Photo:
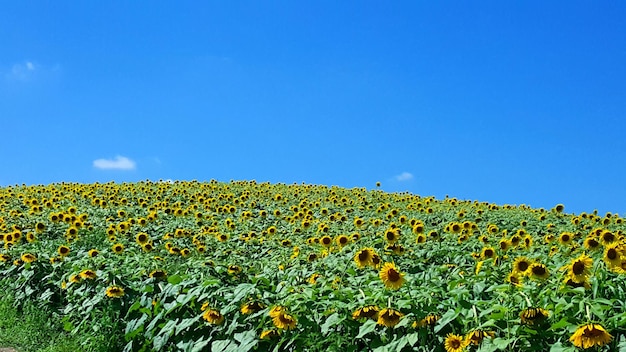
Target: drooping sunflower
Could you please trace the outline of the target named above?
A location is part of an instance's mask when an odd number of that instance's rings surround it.
[[[206,309],[202,315],[202,318],[210,324],[215,325],[220,325],[222,324],[224,320],[224,316],[217,310],[213,309]]]
[[[435,326],[435,325],[440,318],[440,316],[441,315],[432,313],[427,315],[423,318],[418,321],[416,321],[411,325],[415,328],[428,327],[426,326],[431,327]]]
[[[521,275],[514,272],[507,274],[507,276],[506,281],[515,286],[520,287],[522,286],[522,277]]]
[[[269,329],[271,330],[266,330],[262,331],[259,338],[262,340],[268,340],[273,338],[279,336],[279,331],[276,329]]]
[[[528,308],[520,311],[520,318],[522,323],[528,325],[535,325],[543,321],[549,317],[549,312],[542,308]]]
[[[125,295],[124,289],[118,286],[111,286],[106,289],[106,296],[110,297],[111,298],[119,298]]]
[[[93,280],[96,278],[97,278],[97,274],[95,271],[88,269],[81,271],[81,273],[79,274],[82,279],[86,279]]]
[[[598,324],[589,323],[579,327],[572,335],[570,338],[570,340],[576,347],[585,349],[597,346],[601,347],[611,342],[612,336],[606,331],[602,325]]]
[[[367,318],[375,320],[379,319],[378,318],[379,309],[377,306],[373,305],[370,305],[359,308],[352,313],[352,318],[356,320],[363,318]]]
[[[232,275],[236,275],[240,273],[241,273],[242,269],[240,266],[234,265],[229,265],[228,268],[228,274]]]
[[[257,301],[253,301],[243,304],[240,309],[240,310],[242,314],[247,315],[255,313],[265,308],[265,305]]]
[[[405,280],[404,277],[405,274],[400,272],[397,268],[394,263],[387,262],[383,266],[379,272],[379,276],[382,281],[387,288],[394,289],[399,289],[403,284]]]
[[[272,321],[276,328],[286,330],[290,330],[295,328],[297,323],[297,319],[293,316],[284,312],[280,312],[273,317]]]
[[[444,341],[444,345],[446,352],[460,352],[464,351],[469,342],[460,335],[452,334],[454,333],[449,333],[446,337]]]
[[[546,279],[550,276],[549,272],[547,268],[544,264],[538,263],[532,263],[529,269],[530,273],[533,278]]]
[[[405,315],[399,311],[395,310],[391,308],[386,308],[382,310],[378,314],[377,324],[388,327],[393,327],[397,325],[400,321],[400,319]]]
[[[282,312],[286,312],[287,308],[283,306],[279,305],[275,305],[277,306],[273,306],[268,313],[269,316],[273,318]]]
[[[37,260],[37,257],[34,255],[30,253],[26,253],[21,256],[21,260],[26,263],[31,263]]]
[[[495,334],[493,331],[488,331],[482,330],[478,329],[480,330],[474,330],[467,333],[465,337],[465,341],[469,344],[476,346],[479,346],[485,338],[494,338]]]
[[[165,280],[167,277],[167,272],[163,270],[159,269],[156,269],[156,270],[151,271],[149,275],[150,278],[153,278],[157,280]]]

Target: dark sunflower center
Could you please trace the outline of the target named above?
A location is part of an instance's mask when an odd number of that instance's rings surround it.
[[[613,260],[617,258],[617,251],[613,248],[612,248],[607,251],[607,258],[611,260]]]
[[[339,241],[341,245],[342,244],[346,244],[348,240],[347,237],[340,237]]]
[[[529,263],[525,261],[522,261],[518,263],[518,267],[519,271],[526,271],[528,269],[529,265]]]
[[[369,258],[369,253],[366,251],[361,251],[358,255],[358,257],[359,261],[363,262],[368,260]]]
[[[570,236],[568,235],[563,235],[562,237],[562,241],[565,242],[569,242],[570,238]]]
[[[589,329],[586,329],[583,334],[584,337],[589,338],[594,338],[599,337],[603,335],[603,331],[599,329],[593,328]]]
[[[580,275],[584,273],[585,267],[584,263],[580,261],[576,261],[572,266],[572,270],[575,275]]]
[[[540,266],[536,266],[538,267],[534,267],[532,271],[534,275],[544,275],[546,273],[546,269]]]
[[[494,253],[493,250],[489,249],[485,250],[485,256],[488,257],[492,257]]]
[[[612,242],[615,238],[615,237],[612,233],[608,232],[608,233],[603,234],[603,239],[607,242]]]
[[[400,275],[397,271],[392,268],[388,270],[388,277],[389,281],[395,282],[399,280],[400,280]]]
[[[461,345],[461,341],[458,339],[453,339],[450,343],[450,344],[452,347],[452,348],[456,349],[460,348]]]

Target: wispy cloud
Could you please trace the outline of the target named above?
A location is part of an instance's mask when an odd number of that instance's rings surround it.
[[[136,163],[132,160],[126,157],[117,155],[114,159],[98,159],[93,161],[93,167],[100,169],[107,169],[128,170],[134,170],[136,167]]]
[[[402,182],[403,181],[408,181],[413,179],[415,177],[410,173],[405,171],[400,174],[395,176],[394,178],[398,181]]]
[[[27,61],[15,64],[12,66],[10,71],[6,74],[6,78],[14,80],[18,80],[23,81],[30,79],[35,73],[39,69],[38,65],[31,61]]]

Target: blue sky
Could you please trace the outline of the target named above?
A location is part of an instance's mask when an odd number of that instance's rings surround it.
[[[488,1],[478,2],[424,1],[255,1],[157,2],[3,1],[0,16],[0,185],[153,180],[250,180],[373,188],[378,180],[386,191],[408,191],[418,194],[549,208],[561,202],[568,212],[626,213],[626,141],[626,3],[619,1]]]

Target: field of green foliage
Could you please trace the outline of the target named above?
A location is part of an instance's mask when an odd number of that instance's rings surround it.
[[[93,335],[118,337],[111,350],[140,351],[161,350],[184,351],[411,351],[541,351],[616,350],[626,347],[626,248],[624,219],[615,214],[568,214],[562,204],[550,209],[491,204],[452,198],[438,199],[410,194],[313,185],[242,182],[144,182],[132,183],[80,184],[68,183],[0,188],[0,294],[14,296],[17,306],[29,302],[59,318],[68,332],[91,331]]]

